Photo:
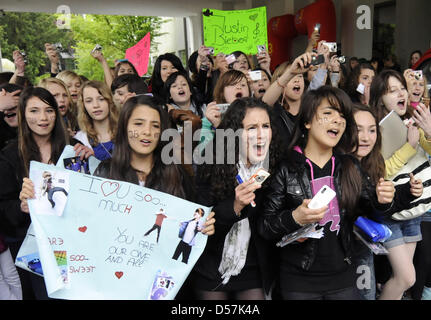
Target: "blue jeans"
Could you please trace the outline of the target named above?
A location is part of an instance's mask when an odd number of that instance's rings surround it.
[[[376,300],[376,283],[374,263],[374,256],[371,251],[367,250],[360,254],[355,260],[357,268],[356,271],[357,276],[356,283],[361,300]]]
[[[392,231],[392,235],[384,244],[385,248],[388,249],[405,244],[410,243],[418,242],[422,240],[422,236],[420,226],[423,217],[419,217],[410,220],[402,221],[398,221],[391,219],[386,219],[382,222]]]

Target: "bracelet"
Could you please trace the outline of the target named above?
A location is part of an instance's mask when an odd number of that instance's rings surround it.
[[[278,86],[282,88],[283,89],[287,88],[286,87],[286,85],[284,86],[281,85],[279,81],[279,78],[277,78],[276,82]]]

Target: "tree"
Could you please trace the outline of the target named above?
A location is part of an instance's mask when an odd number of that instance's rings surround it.
[[[71,25],[76,43],[74,47],[77,64],[77,72],[85,76],[90,79],[103,80],[103,71],[99,63],[89,54],[96,44],[100,44],[103,48],[102,52],[109,64],[113,67],[115,59],[124,59],[126,49],[133,46],[145,36],[149,31],[151,35],[151,47],[154,52],[157,48],[157,43],[154,39],[163,34],[159,33],[160,27],[163,22],[161,18],[157,17],[121,16],[95,15],[73,15]]]
[[[26,72],[26,76],[33,82],[36,76],[45,72],[45,67],[48,62],[45,52],[44,44],[48,42],[54,43],[61,42],[65,48],[70,47],[74,43],[72,32],[66,29],[58,29],[55,24],[56,19],[54,15],[41,13],[26,13],[6,12],[0,19],[0,44],[2,52],[2,56],[13,61],[12,54],[14,50],[18,50],[25,51],[27,61]]]
[[[91,15],[71,15],[71,29],[58,29],[55,23],[57,18],[56,14],[33,13],[23,13],[7,12],[0,20],[0,44],[3,57],[13,60],[12,55],[14,50],[25,51],[27,57],[26,76],[34,83],[39,79],[45,77],[49,74],[49,63],[45,53],[45,43],[61,43],[63,49],[76,57],[76,72],[90,79],[103,80],[103,71],[99,63],[89,54],[96,44],[102,45],[104,55],[110,65],[114,67],[114,60],[124,58],[126,49],[134,45],[150,31],[151,37],[151,44],[153,53],[157,48],[157,43],[154,39],[163,34],[159,32],[163,20],[157,17]]]

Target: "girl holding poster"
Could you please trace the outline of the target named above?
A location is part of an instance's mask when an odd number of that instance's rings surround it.
[[[231,148],[224,138],[223,149],[224,161],[222,165],[212,165],[216,160],[216,155],[212,154],[212,161],[198,169],[198,187],[200,199],[198,202],[206,206],[212,206],[217,217],[216,222],[217,233],[209,239],[205,250],[197,264],[193,276],[194,285],[199,299],[207,300],[222,299],[262,299],[270,292],[274,274],[271,253],[275,246],[264,240],[257,232],[257,221],[264,202],[263,196],[265,188],[262,180],[258,181],[251,177],[261,168],[273,175],[281,153],[279,145],[275,140],[276,134],[274,130],[270,108],[260,100],[251,98],[242,98],[234,101],[226,112],[218,127],[221,131],[217,131],[213,140],[209,142],[205,151],[216,150],[218,135],[227,130],[235,133],[235,137],[239,134],[240,144]]]
[[[0,225],[6,241],[11,251],[13,259],[15,259],[31,221],[28,212],[27,198],[34,198],[34,187],[32,182],[27,178],[30,164],[32,160],[50,164],[56,164],[65,146],[71,143],[75,145],[76,156],[87,157],[95,154],[89,149],[80,144],[75,140],[70,140],[63,124],[56,100],[47,89],[36,87],[29,87],[23,91],[20,97],[18,113],[19,124],[18,129],[18,139],[10,143],[0,154],[0,174],[4,182],[0,187]],[[24,299],[39,298],[46,298],[46,291],[42,279],[37,276],[33,276],[27,271],[18,270],[22,284]]]
[[[169,128],[169,117],[155,99],[148,96],[135,96],[127,100],[120,113],[116,138],[116,146],[112,158],[101,163],[93,175],[137,184],[187,200],[194,201],[195,195],[192,181],[182,166],[174,164],[165,164],[162,158],[162,149],[169,143],[160,139],[162,132]],[[201,233],[208,235],[214,234],[214,212],[208,216]],[[180,296],[185,293],[181,291]],[[190,296],[184,298],[190,299]]]

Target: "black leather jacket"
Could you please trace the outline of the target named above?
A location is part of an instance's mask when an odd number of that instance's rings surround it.
[[[301,205],[304,199],[312,199],[312,195],[310,179],[307,173],[307,169],[304,155],[294,152],[288,155],[291,160],[289,163],[285,162],[281,163],[279,171],[272,177],[263,210],[263,214],[260,218],[259,224],[259,232],[261,236],[269,240],[279,240],[284,236],[297,230],[301,227],[293,220],[292,212]],[[303,243],[298,245],[302,249],[293,251],[287,246],[281,249],[281,258],[304,270],[309,270],[313,263],[316,255],[317,245],[317,240],[313,239],[309,239]],[[362,191],[360,195],[358,213],[369,212],[376,212],[384,214],[391,209],[392,204],[384,205],[378,203],[375,189],[369,182],[366,176],[363,175]],[[340,207],[340,231],[339,236],[343,250],[345,254],[345,261],[350,264],[352,260],[352,255],[353,227],[354,219],[350,213],[348,218],[345,210]],[[334,182],[337,194],[340,199],[341,192],[340,175],[344,161],[353,161],[360,172],[359,162],[351,156],[345,155],[336,155],[336,162],[334,174]]]

